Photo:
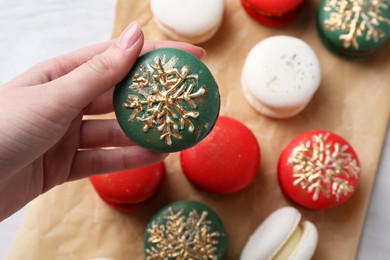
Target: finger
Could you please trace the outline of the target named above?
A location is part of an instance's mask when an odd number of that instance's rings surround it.
[[[88,150],[78,151],[75,157],[68,181],[79,179],[98,174],[107,173],[124,170],[124,169],[139,168],[158,163],[164,159],[168,154],[157,153],[146,150],[138,146],[133,146],[131,147],[125,147],[107,150],[103,149]]]
[[[128,72],[129,68],[131,68],[138,56],[143,46],[143,35],[140,26],[138,22],[134,22],[123,32],[120,38],[105,51],[95,56],[69,73],[49,83],[47,90],[53,101],[62,107],[69,110],[73,107],[75,112],[86,107],[89,103],[108,90],[122,79]]]
[[[143,54],[150,51],[161,48],[175,48],[183,50],[189,52],[200,59],[206,56],[206,51],[202,48],[188,43],[172,41],[146,41],[142,50],[141,54]]]
[[[21,74],[6,84],[10,86],[27,86],[36,85],[44,83],[49,82],[62,76],[68,73],[81,65],[89,60],[94,56],[106,50],[113,42],[112,41],[108,42],[100,43],[85,47],[70,53],[61,56],[55,57],[39,63],[35,65],[25,72]]]
[[[13,86],[25,86],[36,85],[52,81],[70,72],[89,60],[94,56],[107,50],[111,45],[115,43],[115,40],[111,40],[103,43],[99,43],[86,47],[80,49],[67,54],[52,58],[37,64],[25,72],[21,74],[4,85]],[[189,52],[201,59],[206,55],[206,51],[202,48],[188,43],[171,41],[146,41],[141,53],[143,54],[149,51],[159,48],[178,48]]]
[[[170,41],[145,41],[143,49],[140,54],[159,48],[167,48],[165,47],[178,48],[187,51],[191,53],[197,57],[200,58],[204,57],[205,53],[205,49],[187,43]],[[113,88],[108,91],[99,97],[89,105],[86,111],[86,114],[99,114],[108,113],[113,111],[113,103],[112,99],[113,93]]]
[[[125,134],[120,127],[116,119],[112,119],[110,120],[84,120],[81,129],[80,148],[82,149],[102,147],[117,147],[130,146],[135,145]]]
[[[107,91],[98,97],[93,101],[89,104],[85,111],[86,116],[87,115],[96,115],[109,113],[113,111],[114,111],[113,100],[113,96],[114,88],[112,88]]]

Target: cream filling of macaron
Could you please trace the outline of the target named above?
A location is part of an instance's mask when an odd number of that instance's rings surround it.
[[[288,259],[292,252],[294,251],[302,236],[303,230],[301,225],[299,224],[295,230],[286,242],[274,257],[273,260],[283,260]]]
[[[302,111],[310,100],[301,103],[294,106],[278,107],[273,107],[269,105],[264,104],[253,96],[248,89],[243,81],[242,82],[242,87],[244,95],[248,102],[255,110],[264,115],[270,117],[278,119],[282,119],[290,117],[295,115]]]
[[[298,210],[292,207],[284,207],[275,211],[265,219],[250,237],[243,250],[240,259],[245,260],[274,259],[303,260],[311,259],[317,246],[318,236],[316,227],[310,221],[304,221],[300,224],[301,216]]]

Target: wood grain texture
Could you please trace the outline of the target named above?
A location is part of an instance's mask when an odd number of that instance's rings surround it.
[[[202,45],[208,54],[204,61],[214,75],[219,85],[222,99],[221,114],[230,116],[243,122],[254,132],[261,146],[262,158],[258,176],[248,188],[236,194],[228,195],[213,195],[196,189],[187,182],[181,171],[178,154],[171,154],[166,160],[168,174],[162,193],[148,208],[131,214],[123,214],[110,209],[99,200],[87,180],[80,181],[60,186],[34,201],[30,211],[22,226],[8,259],[89,259],[93,257],[109,257],[117,259],[143,259],[143,233],[147,222],[158,209],[175,200],[195,200],[205,203],[218,213],[225,225],[228,236],[229,249],[226,259],[237,259],[249,236],[268,214],[284,205],[295,205],[285,198],[278,185],[276,171],[279,154],[291,139],[301,132],[311,129],[323,129],[332,131],[342,136],[351,143],[360,158],[362,169],[361,182],[356,192],[348,202],[337,208],[324,211],[310,211],[297,207],[303,214],[303,218],[312,221],[319,229],[319,244],[313,259],[351,259],[355,258],[385,135],[390,109],[390,41],[375,56],[363,61],[344,60],[332,54],[321,43],[315,30],[315,16],[319,1],[308,1],[302,13],[294,23],[287,27],[278,29],[261,26],[248,17],[237,0],[225,0],[226,8],[222,25],[214,38]],[[320,60],[323,76],[321,86],[306,109],[296,117],[285,120],[273,120],[257,114],[246,102],[241,90],[240,79],[242,65],[249,50],[261,39],[274,35],[289,35],[303,39],[314,49]],[[118,0],[113,39],[135,18],[141,22],[146,39],[169,39],[158,31],[150,12],[149,1]]]

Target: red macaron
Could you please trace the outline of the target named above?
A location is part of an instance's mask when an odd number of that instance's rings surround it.
[[[163,162],[146,167],[126,170],[105,174],[93,176],[89,178],[95,190],[104,202],[116,209],[124,211],[131,211],[145,206],[153,200],[160,190],[165,174],[165,166]]]
[[[318,210],[332,208],[340,205],[350,198],[358,186],[361,171],[358,157],[350,144],[343,138],[331,132],[322,130],[310,130],[298,136],[291,141],[283,151],[280,157],[278,167],[278,178],[282,189],[289,198],[298,204],[309,209]]]
[[[196,186],[208,192],[212,193],[223,194],[237,192],[248,186],[256,176],[259,169],[260,161],[260,148],[256,138],[250,129],[240,122],[232,118],[224,116],[220,116],[217,120],[216,124],[208,136],[194,147],[181,151],[180,158],[183,171],[189,181]]]
[[[260,0],[241,0],[242,5],[247,13],[253,18],[260,23],[269,26],[284,26],[290,23],[300,12],[303,6],[304,0],[284,0],[280,1]]]

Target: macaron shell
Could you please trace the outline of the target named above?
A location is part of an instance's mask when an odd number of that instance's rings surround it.
[[[156,197],[159,193],[162,186],[162,182],[153,192],[150,196],[143,201],[131,203],[122,203],[112,202],[108,200],[107,200],[102,196],[100,196],[101,198],[106,204],[119,211],[127,212],[131,212],[147,207]]]
[[[305,106],[305,104],[301,104],[300,106],[292,107],[274,107],[263,104],[256,99],[247,88],[244,82],[242,82],[242,88],[244,96],[250,105],[259,113],[265,116],[272,118],[279,119],[283,119],[288,118],[297,114],[303,110]]]
[[[223,16],[224,8],[224,0],[164,0],[165,1],[157,0],[151,0],[151,9],[154,15],[154,18],[165,27],[175,32],[177,35],[194,37],[204,35],[212,30],[215,32],[215,29],[219,27]]]
[[[278,177],[280,185],[284,193],[293,201],[306,208],[315,210],[332,208],[340,205],[352,196],[358,185],[360,177],[360,164],[357,156],[351,145],[343,138],[331,132],[323,130],[313,130],[302,133],[292,140],[283,151],[280,157],[278,167]]]
[[[265,219],[251,236],[248,241],[243,250],[240,259],[246,260],[272,259],[288,240],[299,224],[301,217],[299,211],[292,207],[283,207],[273,212]]]
[[[170,38],[174,40],[179,41],[186,42],[194,44],[199,44],[205,42],[214,36],[214,34],[218,31],[220,24],[222,22],[222,18],[220,22],[220,23],[211,28],[207,31],[206,31],[201,34],[192,35],[186,34],[180,34],[174,30],[174,29],[164,25],[164,24],[155,19],[155,21],[159,29]]]
[[[245,0],[252,8],[265,13],[275,14],[279,14],[280,15],[298,8],[298,7],[304,3],[304,0],[280,0],[276,1],[264,0]]]
[[[144,247],[146,255],[146,259],[212,259],[223,260],[227,249],[227,237],[223,223],[215,211],[204,204],[194,201],[177,201],[166,206],[156,213],[147,224],[144,236]],[[192,258],[188,258],[189,254],[191,254]]]
[[[359,57],[366,56],[370,54],[389,39],[390,35],[390,23],[385,22],[390,20],[390,2],[382,1],[354,1],[352,0],[338,1],[323,0],[318,10],[317,28],[324,43],[331,51],[344,56]]]
[[[323,30],[320,26],[318,22],[316,23],[317,31],[318,35],[321,41],[326,48],[335,54],[341,57],[351,59],[361,59],[371,54],[376,50],[374,49],[366,51],[359,51],[353,50],[355,51],[349,51],[345,49],[341,48],[328,39],[328,38]]]
[[[270,13],[263,11],[257,9],[246,0],[241,0],[241,3],[245,11],[254,19],[261,24],[268,26],[275,27],[279,27],[288,25],[301,11],[303,5],[301,5],[295,9],[282,14],[278,13]]]
[[[218,86],[213,76],[206,65],[190,53],[178,49],[168,48],[161,48],[140,56],[127,76],[115,87],[114,96],[114,108],[116,117],[121,128],[130,139],[139,145],[150,150],[160,152],[176,152],[193,146],[206,137],[213,127],[219,114],[220,104],[220,99]]]
[[[92,176],[89,178],[95,190],[101,199],[107,204],[117,210],[129,212],[138,209],[143,208],[152,202],[162,189],[165,177],[165,166],[164,162],[136,169],[125,170],[111,173]]]
[[[213,129],[205,139],[193,147],[182,151],[180,155],[180,159],[184,174],[191,183],[209,192],[222,194],[236,192],[240,191],[249,185],[257,175],[259,169],[260,159],[260,148],[256,138],[249,128],[237,120],[224,116],[220,116],[217,121]]]
[[[294,115],[300,112],[308,103],[318,88],[321,80],[321,68],[317,57],[311,47],[301,40],[294,37],[286,36],[274,36],[263,40],[253,47],[248,54],[243,67],[241,78],[242,85],[245,95],[254,108],[260,107],[258,111],[272,117],[286,118]],[[258,101],[258,106],[252,105]],[[272,112],[267,114],[267,110]]]
[[[112,203],[139,203],[149,198],[160,184],[165,174],[165,167],[164,163],[160,163],[146,167],[121,171],[112,173],[91,176],[90,179],[96,191],[106,200]]]
[[[310,260],[314,254],[315,251],[317,246],[318,240],[318,233],[317,229],[314,224],[308,221],[303,221],[302,226],[302,233],[301,238],[298,243],[295,247],[294,251],[291,254],[288,259],[291,260]]]

